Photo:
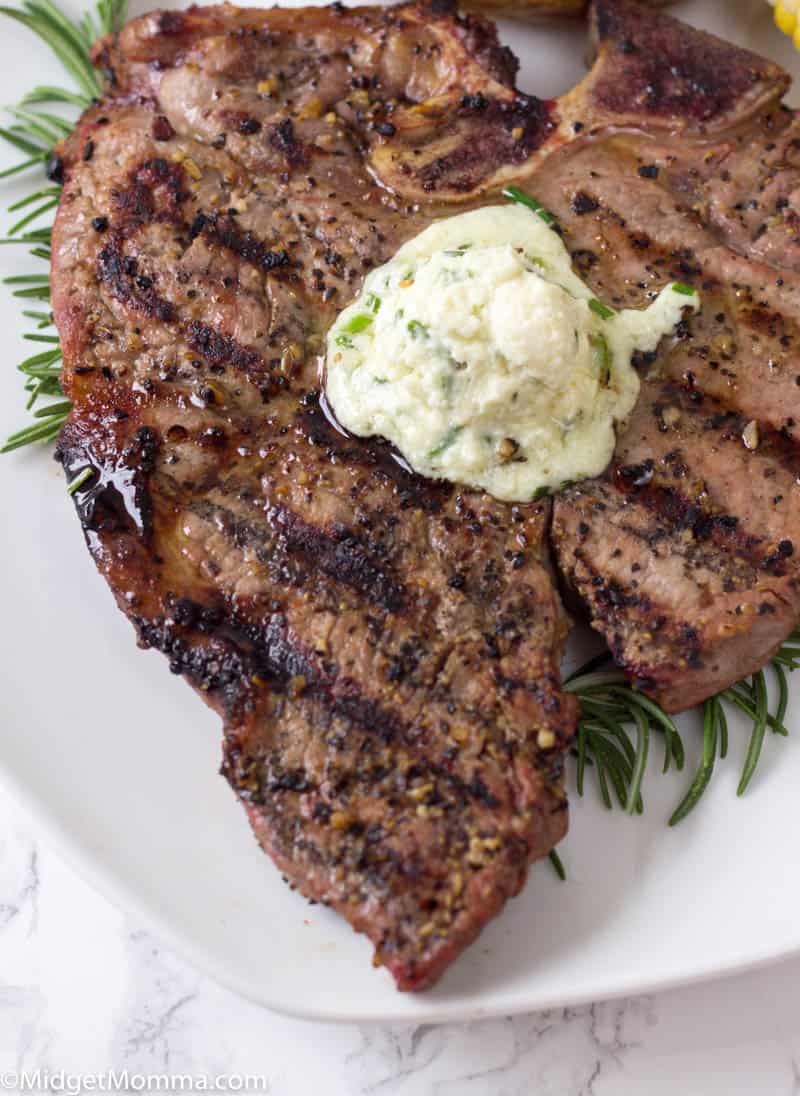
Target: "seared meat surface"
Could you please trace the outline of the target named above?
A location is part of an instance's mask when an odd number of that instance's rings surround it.
[[[535,179],[536,193],[567,223],[570,250],[601,298],[613,304],[642,305],[668,278],[691,284],[701,292],[703,312],[684,321],[675,340],[663,343],[655,360],[640,362],[646,378],[636,410],[619,439],[614,461],[602,480],[578,484],[555,501],[553,541],[562,573],[580,594],[620,665],[669,711],[684,710],[764,665],[796,624],[800,602],[795,545],[800,545],[797,514],[799,457],[796,416],[800,410],[800,236],[798,230],[800,127],[780,101],[787,84],[781,73],[664,19],[643,28],[634,5],[604,2],[594,9],[600,68],[610,76],[591,79],[596,97],[632,122],[629,101],[648,115],[642,132],[598,131],[591,142],[577,142],[545,164]]]
[[[515,63],[486,22],[433,8],[258,10],[210,8],[144,16],[96,48],[96,62],[109,73],[109,93],[82,120],[62,151],[65,185],[54,234],[53,300],[64,351],[64,386],[75,406],[58,446],[68,476],[85,476],[74,496],[92,555],[144,645],[158,648],[224,718],[223,771],[248,812],[256,836],[290,882],[364,931],[402,989],[427,987],[522,885],[531,862],[547,853],[567,830],[562,761],[575,728],[575,701],[561,691],[558,668],[567,628],[549,557],[550,523],[557,560],[625,669],[670,708],[684,707],[767,659],[798,613],[793,531],[796,300],[795,125],[779,104],[786,78],[771,65],[622,0],[598,0],[594,14],[600,55],[587,80],[557,104],[518,93],[513,86]],[[515,506],[409,473],[384,443],[346,437],[332,424],[319,389],[324,332],[369,271],[433,219],[492,201],[513,181],[552,207],[579,270],[607,302],[640,306],[670,278],[698,285],[705,307],[644,370],[649,376],[608,475],[549,500]]]
[[[517,507],[407,473],[385,446],[345,438],[320,407],[318,370],[323,334],[369,270],[424,224],[526,160],[553,128],[549,107],[510,88],[511,61],[485,23],[405,9],[246,11],[211,9],[141,18],[99,48],[98,61],[113,73],[113,94],[86,115],[64,153],[67,182],[55,234],[54,295],[66,361],[64,384],[77,405],[59,445],[69,475],[94,472],[75,496],[92,553],[144,645],[158,647],[222,714],[225,726],[223,771],[243,803],[260,842],[300,891],[337,909],[370,938],[402,989],[427,986],[522,885],[530,862],[548,852],[567,830],[562,754],[574,731],[575,702],[560,691],[559,664],[567,623],[551,575],[545,542],[549,503]]]

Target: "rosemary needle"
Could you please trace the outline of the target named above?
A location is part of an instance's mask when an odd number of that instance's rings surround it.
[[[717,714],[719,734],[719,757],[722,761],[726,758],[728,750],[728,742],[729,740],[727,718],[724,707],[717,696]]]
[[[557,875],[561,881],[566,881],[566,872],[562,861],[558,853],[554,848],[549,852],[548,857]]]
[[[713,697],[704,706],[703,747],[701,762],[696,774],[686,794],[674,811],[669,820],[669,826],[675,826],[690,813],[706,790],[713,773],[717,750],[720,703],[718,697]]]
[[[764,673],[761,671],[753,676],[756,705],[754,722],[744,767],[736,795],[743,795],[751,780],[761,754],[767,725],[768,709],[768,699]]]
[[[73,495],[78,489],[90,479],[91,479],[94,473],[92,467],[86,467],[72,479],[68,485],[67,490],[69,495]]]
[[[773,661],[772,668],[776,676],[778,682],[779,696],[779,701],[775,716],[776,724],[783,725],[789,701],[788,683],[785,670],[782,664],[777,661]]]
[[[641,709],[634,712],[637,728],[637,745],[634,765],[631,778],[626,806],[627,813],[632,814],[642,809],[642,802],[640,793],[648,758],[649,744],[649,730],[648,721]]]

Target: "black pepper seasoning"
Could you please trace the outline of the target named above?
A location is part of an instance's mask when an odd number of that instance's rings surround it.
[[[48,179],[53,182],[60,184],[64,182],[64,164],[62,158],[55,153],[51,153],[48,158],[46,166],[46,174]]]

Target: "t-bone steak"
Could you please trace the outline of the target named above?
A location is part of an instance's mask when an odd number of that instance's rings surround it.
[[[560,688],[559,664],[569,623],[557,590],[553,560],[632,679],[671,710],[687,707],[764,663],[792,628],[798,612],[797,545],[800,265],[800,129],[781,101],[788,80],[776,66],[627,0],[597,0],[593,12],[597,58],[586,80],[557,102],[516,91],[516,62],[486,20],[432,7],[271,9],[195,8],[140,17],[94,49],[109,89],[59,150],[64,186],[53,242],[52,301],[64,351],[63,387],[75,406],[58,442],[89,548],[143,646],[160,649],[224,719],[223,772],[245,808],[257,838],[293,887],[336,910],[374,942],[376,958],[406,991],[428,987],[525,882],[528,867],[561,840],[568,825],[562,766],[575,729],[576,702]],[[371,269],[436,218],[495,201],[512,182],[551,208],[576,266],[604,302],[640,307],[673,278],[697,287],[704,305],[657,354],[641,360],[643,394],[607,474],[552,499],[516,505],[409,473],[384,442],[347,437],[333,425],[319,388],[325,331]]]

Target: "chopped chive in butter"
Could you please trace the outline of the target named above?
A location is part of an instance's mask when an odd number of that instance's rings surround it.
[[[516,186],[508,186],[502,190],[502,195],[510,200],[526,207],[535,213],[546,225],[551,226],[556,223],[556,218],[533,196],[529,195]]]
[[[593,349],[597,363],[600,378],[600,382],[604,387],[608,384],[611,374],[612,356],[608,341],[603,333],[599,332],[590,334],[589,339]]]
[[[451,447],[462,430],[463,426],[453,426],[446,433],[438,445],[429,452],[429,456],[432,460],[441,455]]]
[[[591,310],[603,320],[608,320],[615,316],[616,314],[614,310],[604,304],[596,298],[589,298],[588,305]]]
[[[373,321],[373,316],[364,314],[356,314],[341,330],[347,334],[358,334],[364,331]]]

